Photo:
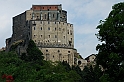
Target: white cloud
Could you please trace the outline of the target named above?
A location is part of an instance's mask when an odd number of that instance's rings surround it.
[[[93,25],[92,23],[90,24],[85,24],[79,25],[74,27],[74,30],[76,34],[82,34],[80,35],[87,34],[95,34],[97,32],[96,27],[96,25]]]
[[[89,55],[98,53],[97,52],[96,49],[96,47],[99,42],[98,42],[96,37],[93,33],[92,35],[80,36],[81,39],[76,40],[75,44],[75,48],[77,48],[77,51],[80,52],[80,53],[84,59],[85,58]]]

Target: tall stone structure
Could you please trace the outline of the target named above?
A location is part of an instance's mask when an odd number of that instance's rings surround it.
[[[77,63],[76,59],[77,57],[77,52],[75,48],[74,47],[74,35],[73,24],[67,23],[67,11],[63,10],[61,4],[59,5],[32,5],[32,7],[30,10],[26,10],[25,12],[13,17],[13,25],[12,29],[13,29],[12,37],[7,39],[6,40],[6,51],[9,51],[13,45],[22,44],[17,46],[17,51],[20,55],[25,52],[29,40],[31,39],[36,43],[37,47],[41,50],[44,55],[44,59],[46,60],[57,61],[66,61],[71,65],[73,65]]]

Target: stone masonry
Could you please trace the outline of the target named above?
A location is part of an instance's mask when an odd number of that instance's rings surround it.
[[[42,52],[44,56],[44,60],[50,60],[54,62],[57,61],[65,61],[69,63],[69,65],[75,65],[79,64],[74,62],[76,62],[82,58],[77,58],[77,55],[79,55],[74,47],[74,35],[73,24],[67,23],[67,11],[63,10],[61,4],[59,5],[32,5],[32,7],[30,10],[26,10],[26,11],[14,17],[13,18],[13,25],[12,29],[13,29],[12,37],[7,39],[6,40],[6,51],[9,51],[12,45],[13,45],[20,42],[21,43],[22,43],[21,45],[17,46],[17,51],[21,56],[21,54],[26,52],[27,45],[29,40],[31,39],[35,42],[37,46]]]

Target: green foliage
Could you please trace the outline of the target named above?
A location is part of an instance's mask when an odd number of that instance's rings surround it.
[[[23,41],[24,40],[20,40],[15,42],[11,45],[10,50],[11,51],[15,51],[16,48],[20,45],[22,45]]]
[[[124,47],[124,2],[120,2],[122,3],[115,4],[112,8],[112,10],[109,15],[104,21],[100,21],[100,25],[97,26],[97,29],[99,29],[99,31],[97,35],[97,38],[102,42],[104,43],[100,44],[95,48],[98,50],[97,60],[97,64],[99,65],[103,65],[102,66],[104,70],[104,75],[100,78],[101,82],[121,82],[119,81],[123,82],[124,80],[122,78],[118,78],[122,76],[120,76],[120,72],[118,71],[122,71],[123,73],[122,69],[124,70],[122,62],[124,61],[124,49],[123,51]]]
[[[67,63],[66,65],[60,62],[56,62],[56,65],[52,65],[52,63],[47,61],[43,61],[43,65],[39,64],[41,63],[35,62],[30,62],[20,59],[16,53],[15,52],[11,52],[7,53],[3,52],[1,53],[0,54],[0,76],[2,76],[4,74],[8,75],[12,75],[14,78],[14,82],[79,82],[81,79],[80,75],[75,71],[70,69],[70,68],[71,67],[67,68],[68,67]],[[0,82],[4,82],[5,80],[1,78],[0,77]]]
[[[44,58],[43,55],[43,54],[38,48],[32,39],[31,41],[30,39],[28,46],[27,50],[26,48],[27,54],[26,56],[26,53],[23,53],[21,57],[21,59],[25,60],[26,61],[33,62],[37,62],[42,63]]]
[[[43,60],[44,56],[43,58],[43,54],[38,48],[38,46],[37,48],[33,40],[30,40],[28,46],[27,51],[26,49],[29,61],[38,61],[36,60],[40,61],[38,60]]]

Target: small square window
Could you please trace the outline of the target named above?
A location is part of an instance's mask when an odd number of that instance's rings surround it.
[[[64,38],[65,40],[65,35]]]

